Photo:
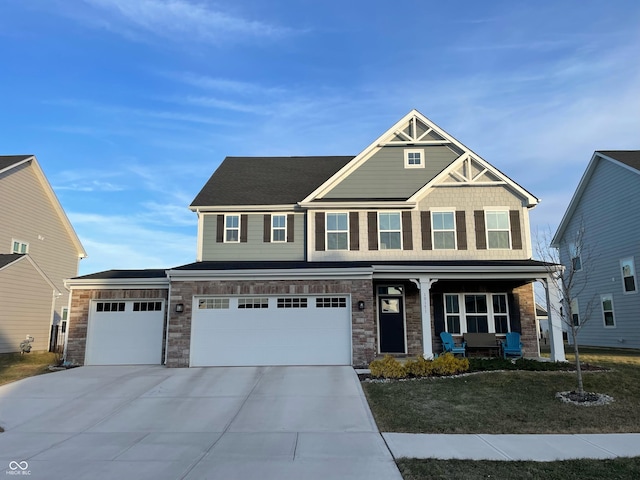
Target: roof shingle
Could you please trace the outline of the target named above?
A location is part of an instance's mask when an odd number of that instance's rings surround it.
[[[596,152],[607,156],[639,171],[640,171],[640,150],[629,150],[623,151],[621,150],[617,151],[600,151]]]
[[[29,158],[33,157],[33,155],[7,155],[3,156],[0,156],[0,171],[14,164]]]

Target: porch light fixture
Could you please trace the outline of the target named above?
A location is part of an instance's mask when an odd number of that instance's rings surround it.
[[[361,311],[365,309],[365,302],[361,300],[362,301],[358,301],[358,309],[361,310]]]
[[[178,313],[182,313],[184,310],[184,304],[180,303],[177,303],[175,307],[175,312]]]

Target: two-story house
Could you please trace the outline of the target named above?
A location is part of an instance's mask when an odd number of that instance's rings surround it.
[[[62,333],[66,323],[69,298],[69,291],[64,285],[64,280],[77,274],[80,259],[86,257],[85,251],[34,155],[18,155],[14,156],[0,156],[0,307],[0,353],[19,351],[20,342],[28,336],[33,337],[34,341],[32,346],[33,350],[49,350],[51,325],[59,325]]]
[[[570,292],[573,321],[581,325],[577,339],[579,345],[630,348],[640,348],[640,290],[638,272],[640,265],[640,210],[637,205],[637,199],[640,192],[640,150],[630,151],[595,151],[581,179],[551,244],[559,250],[560,260],[568,272],[573,271],[575,288]]]
[[[174,367],[218,365],[293,365],[324,364],[365,365],[381,353],[430,357],[441,351],[439,333],[444,330],[461,337],[465,332],[522,333],[525,354],[538,356],[533,282],[547,276],[547,265],[531,259],[529,212],[539,200],[414,109],[355,157],[227,157],[189,206],[198,216],[197,262],[148,275],[139,271],[110,271],[69,280],[73,293],[68,358],[77,362],[125,362],[122,349],[138,350],[148,336],[132,325],[136,316],[156,316],[148,358]],[[139,340],[123,347],[120,333],[104,333],[113,322],[126,327]],[[120,345],[112,354],[106,345]]]

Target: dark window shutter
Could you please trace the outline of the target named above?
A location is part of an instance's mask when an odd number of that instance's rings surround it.
[[[430,211],[421,211],[421,220],[422,250],[432,250],[431,222]]]
[[[439,337],[441,332],[445,331],[445,317],[444,298],[443,294],[438,293],[431,295],[431,300],[433,307],[434,318],[433,320],[435,335]]]
[[[349,244],[349,249],[355,251],[359,250],[359,212],[349,212],[349,237],[350,235]]]
[[[402,214],[402,228],[403,246],[403,250],[413,250],[412,222],[412,216],[410,211],[403,211]]]
[[[512,249],[521,250],[522,248],[522,240],[520,220],[520,212],[517,210],[512,210],[509,212],[510,216],[511,235],[512,243]]]
[[[486,241],[485,226],[484,211],[475,210],[474,213],[475,224],[476,242],[476,248],[479,250],[483,250],[487,248]]]
[[[324,212],[316,212],[315,217],[315,235],[316,251],[325,251],[325,216]]]
[[[294,242],[294,229],[295,225],[294,220],[294,214],[288,214],[287,217],[287,242],[290,243]]]
[[[522,330],[521,325],[521,320],[519,300],[518,296],[512,293],[508,293],[507,298],[508,300],[511,331],[521,333]],[[532,308],[536,308],[533,305]]]
[[[368,250],[378,250],[378,233],[377,216],[377,212],[368,212]]]
[[[466,250],[467,248],[466,218],[465,211],[456,211],[456,228],[457,246],[458,250]]]
[[[216,230],[216,242],[221,244],[224,240],[224,215],[217,215]]]
[[[263,236],[263,242],[268,243],[270,243],[271,239],[271,216],[270,214],[266,214],[264,215]]]
[[[240,216],[240,242],[242,243],[246,243],[247,241],[247,233],[248,215],[244,214]]]

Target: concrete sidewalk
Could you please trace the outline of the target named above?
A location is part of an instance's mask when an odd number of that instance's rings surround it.
[[[608,459],[618,457],[640,456],[640,433],[622,434],[563,434],[549,435],[527,434],[500,435],[482,434],[424,434],[382,433],[384,438],[394,458],[424,458],[486,460],[500,460],[505,461],[514,460],[551,461],[586,458],[597,459]]]

